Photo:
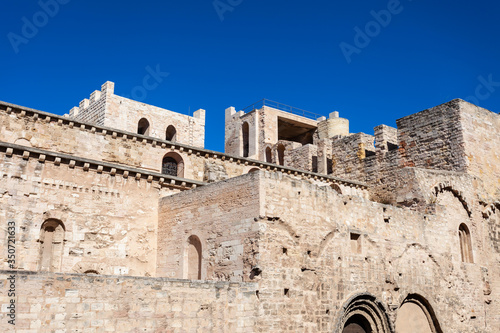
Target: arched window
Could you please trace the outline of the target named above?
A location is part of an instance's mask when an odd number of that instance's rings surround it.
[[[472,249],[471,242],[471,238],[470,233],[468,227],[464,224],[462,223],[459,227],[459,232],[458,230],[460,244],[461,256],[462,262],[469,263],[473,263]]]
[[[175,142],[176,140],[176,130],[174,126],[173,125],[169,125],[167,128],[166,133],[166,140],[169,141]]]
[[[269,163],[272,163],[272,152],[270,147],[267,147],[265,151],[265,161]]]
[[[256,168],[252,168],[247,172],[250,173],[256,172],[260,170],[260,168],[254,167]]]
[[[249,155],[249,126],[247,122],[244,122],[242,126],[242,132],[243,150],[243,157],[248,157]]]
[[[183,178],[184,176],[184,163],[182,158],[179,154],[171,152],[172,153],[167,153],[164,157],[162,161],[162,174],[173,176],[175,176]]]
[[[41,227],[40,242],[41,243],[40,250],[39,271],[48,271],[52,272],[59,271],[60,268],[63,250],[65,228],[61,221],[54,219],[49,219],[43,223]]]
[[[149,121],[145,118],[141,118],[138,124],[138,126],[137,133],[141,135],[149,135],[149,131],[150,127]]]
[[[84,272],[84,274],[91,275],[99,275],[99,273],[95,270],[88,270]]]
[[[278,164],[280,165],[284,165],[284,156],[285,148],[283,144],[279,144],[277,148],[278,158]]]
[[[196,236],[193,235],[188,238],[187,261],[187,278],[191,280],[201,280],[202,253],[202,248],[200,239]]]

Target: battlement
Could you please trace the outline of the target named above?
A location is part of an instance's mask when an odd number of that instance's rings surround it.
[[[101,90],[92,92],[89,99],[84,99],[80,102],[78,107],[73,107],[69,113],[69,117],[80,120],[93,123],[100,125],[104,125],[105,120],[106,98],[114,94],[114,83],[108,81],[101,86]]]
[[[115,95],[114,90],[115,86],[113,82],[107,81],[101,87],[101,91],[97,90],[91,93],[89,98],[84,99],[80,102],[78,107],[73,107],[68,114],[70,118],[92,123],[98,125],[111,127],[176,142],[180,142],[199,147],[204,147],[204,130],[206,113],[204,109],[200,109],[194,112],[193,117],[132,100],[127,98]]]

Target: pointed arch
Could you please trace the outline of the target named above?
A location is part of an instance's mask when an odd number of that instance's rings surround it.
[[[443,191],[448,191],[452,193],[460,202],[466,211],[469,216],[469,218],[472,214],[472,212],[470,208],[466,198],[464,197],[463,192],[456,189],[450,184],[448,183],[440,183],[434,187],[434,196],[437,198],[439,194],[445,192]]]
[[[41,226],[39,242],[40,242],[40,247],[39,270],[42,271],[57,272],[60,270],[63,251],[65,231],[65,227],[61,220],[53,219],[48,219]]]
[[[409,294],[402,303],[398,310],[395,325],[396,332],[401,333],[442,333],[442,331],[435,314],[432,308],[427,300],[421,296],[416,294]]]
[[[141,118],[138,123],[138,127],[137,132],[139,135],[143,135],[148,136],[150,131],[150,125],[149,121],[145,118]]]
[[[242,125],[242,131],[243,153],[243,157],[248,157],[249,155],[249,124],[246,122],[245,121]]]
[[[389,325],[389,321],[387,317],[387,312],[380,301],[377,300],[373,295],[367,294],[357,294],[349,299],[342,308],[337,324],[337,328],[336,332],[349,333],[386,333],[390,332]]]
[[[184,178],[184,162],[181,156],[174,152],[170,152],[163,156],[162,163],[162,174]]]
[[[167,141],[176,142],[176,137],[177,133],[176,129],[173,125],[169,125],[166,130],[166,139]]]
[[[458,232],[460,245],[461,257],[462,262],[469,263],[473,263],[473,257],[470,232],[466,224],[462,223],[463,224],[460,224]]]

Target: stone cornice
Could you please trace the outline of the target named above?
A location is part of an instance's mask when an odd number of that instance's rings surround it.
[[[120,164],[116,164],[89,159],[71,155],[63,154],[36,148],[7,143],[0,141],[0,154],[4,154],[8,157],[15,155],[19,156],[26,160],[31,159],[36,159],[41,163],[51,162],[56,165],[66,165],[72,169],[76,168],[99,173],[111,174],[111,176],[119,176],[139,180],[143,179],[151,183],[155,182],[164,187],[175,188],[183,190],[187,190],[201,186],[207,183],[177,177],[125,166]]]
[[[60,126],[77,127],[84,131],[88,131],[95,134],[108,135],[114,138],[128,139],[150,145],[154,147],[159,146],[177,151],[186,153],[189,155],[193,154],[207,158],[219,159],[227,162],[247,165],[257,167],[261,169],[280,172],[297,176],[307,179],[313,179],[325,182],[335,183],[354,188],[367,189],[368,185],[365,183],[347,180],[322,174],[310,172],[266,162],[231,155],[206,149],[169,141],[125,131],[80,121],[67,117],[53,114],[34,109],[0,101],[0,112],[5,112],[8,114],[15,114],[19,116],[47,122],[52,122],[56,123]],[[141,173],[149,173],[151,172],[140,170]],[[95,161],[103,165],[107,163]],[[194,185],[196,181],[190,180]]]

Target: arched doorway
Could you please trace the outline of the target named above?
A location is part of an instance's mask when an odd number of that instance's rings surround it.
[[[343,307],[343,311],[339,319],[336,332],[347,333],[389,333],[389,325],[385,309],[381,305],[381,304],[374,296],[367,294],[363,294],[352,297]]]
[[[369,322],[366,318],[361,315],[354,315],[347,321],[343,329],[342,333],[369,333],[373,332],[373,331]]]

